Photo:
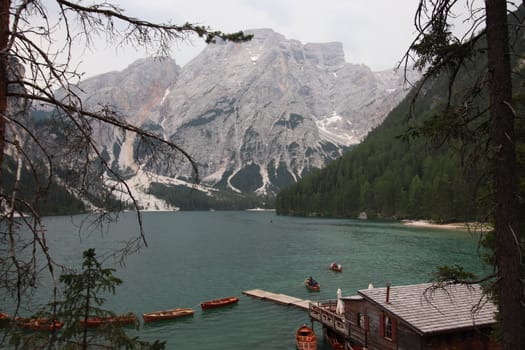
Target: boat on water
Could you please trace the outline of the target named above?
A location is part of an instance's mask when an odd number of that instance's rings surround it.
[[[11,320],[9,314],[2,312],[0,312],[0,328],[6,326]]]
[[[296,342],[298,350],[313,350],[317,349],[317,338],[313,329],[303,324],[296,332]]]
[[[88,328],[95,328],[100,327],[106,325],[130,325],[138,323],[138,319],[136,315],[132,313],[127,314],[114,316],[102,317],[88,317],[85,321],[81,320],[80,322],[83,326],[84,322]]]
[[[234,304],[238,302],[240,298],[232,296],[231,296],[229,297],[228,297],[201,302],[201,308],[204,310],[222,307],[225,306]]]
[[[320,284],[310,276],[311,277],[306,278],[304,282],[305,285],[309,290],[314,291],[320,291]]]
[[[190,308],[175,308],[177,309],[162,310],[143,314],[143,318],[145,323],[157,321],[168,320],[189,316],[191,316],[194,314],[194,310]]]
[[[21,328],[38,331],[49,331],[60,330],[64,325],[64,323],[60,321],[47,318],[43,317],[33,318],[25,318],[19,317],[15,319],[16,325]]]
[[[342,272],[342,265],[335,262],[334,262],[330,264],[329,268],[333,271],[338,272]]]
[[[326,336],[333,350],[344,350],[345,348],[344,344],[338,337],[336,333],[328,328],[327,327]]]

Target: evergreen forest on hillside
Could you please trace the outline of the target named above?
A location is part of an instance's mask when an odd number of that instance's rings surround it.
[[[461,104],[469,92],[469,87],[480,83],[474,80],[486,66],[485,58],[479,55],[476,60],[467,61],[457,75],[451,95],[451,105],[457,107],[449,111],[450,115],[441,114],[447,101],[450,76],[443,74],[422,89],[413,104],[416,88],[389,114],[384,123],[369,133],[363,142],[326,167],[307,176],[297,183],[280,192],[276,199],[277,214],[284,215],[342,217],[356,217],[365,212],[369,218],[426,219],[442,222],[484,220],[490,209],[487,200],[490,188],[488,165],[483,151],[487,141],[488,99],[485,85],[480,95],[473,97],[467,109]],[[517,149],[522,195],[525,187],[525,134],[522,111],[520,110],[516,119]],[[469,135],[458,131],[464,127],[458,114],[481,115],[470,127]],[[515,100],[522,109],[525,90],[521,79],[515,79]],[[422,135],[426,128],[441,128],[450,136],[429,138]],[[513,42],[513,50],[523,53],[523,44],[522,40]],[[515,72],[522,73],[523,69],[521,62],[515,62]]]
[[[256,208],[267,209],[273,209],[273,198],[269,196],[259,196],[255,194],[240,194],[232,191],[218,190],[211,195],[205,193],[185,186],[175,186],[152,182],[149,187],[148,193],[166,201],[169,205],[179,208],[181,210],[243,210]]]

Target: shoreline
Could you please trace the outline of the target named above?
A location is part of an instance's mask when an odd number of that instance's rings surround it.
[[[441,224],[435,223],[430,220],[401,220],[402,224],[409,226],[431,228],[445,229],[452,230],[480,231],[486,232],[490,230],[490,228],[487,224],[483,224],[478,222],[452,223],[446,224]]]

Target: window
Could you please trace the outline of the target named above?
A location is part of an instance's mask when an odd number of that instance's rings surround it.
[[[392,322],[389,316],[385,315],[384,318],[384,326],[385,324],[384,333],[384,337],[390,340],[392,340]]]
[[[385,338],[385,339],[394,343],[396,342],[396,320],[395,318],[391,318],[390,316],[386,314],[381,314],[383,315],[379,318],[380,322],[380,332],[381,336]]]
[[[357,326],[362,329],[368,330],[367,323],[367,316],[363,314],[359,313],[357,313]]]

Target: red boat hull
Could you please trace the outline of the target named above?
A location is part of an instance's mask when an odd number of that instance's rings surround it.
[[[296,332],[296,345],[299,350],[313,350],[317,349],[317,338],[312,328],[302,325]]]
[[[15,321],[17,326],[25,329],[39,331],[48,331],[59,330],[63,327],[64,323],[56,320],[51,320],[47,318],[17,318]]]
[[[344,350],[344,344],[341,342],[339,340],[336,335],[329,331],[327,331],[326,335],[333,350]]]
[[[305,287],[309,289],[311,291],[317,292],[320,291],[320,284],[316,282],[315,284],[310,284],[307,279],[304,283]]]
[[[126,325],[135,324],[139,321],[135,314],[128,314],[126,315],[121,315],[113,317],[89,317],[85,322],[86,326],[90,328],[95,328],[110,324],[117,325]],[[80,320],[81,324],[84,324],[84,320]]]
[[[342,272],[342,266],[339,264],[334,263],[330,265],[330,269],[333,271],[338,272]]]
[[[239,298],[235,297],[226,297],[228,298],[224,298],[207,301],[201,303],[201,307],[203,310],[212,309],[235,304],[239,301]]]
[[[183,317],[190,316],[194,315],[194,310],[187,308],[179,308],[175,309],[158,311],[150,313],[143,314],[143,318],[145,323],[157,321],[170,320]]]

